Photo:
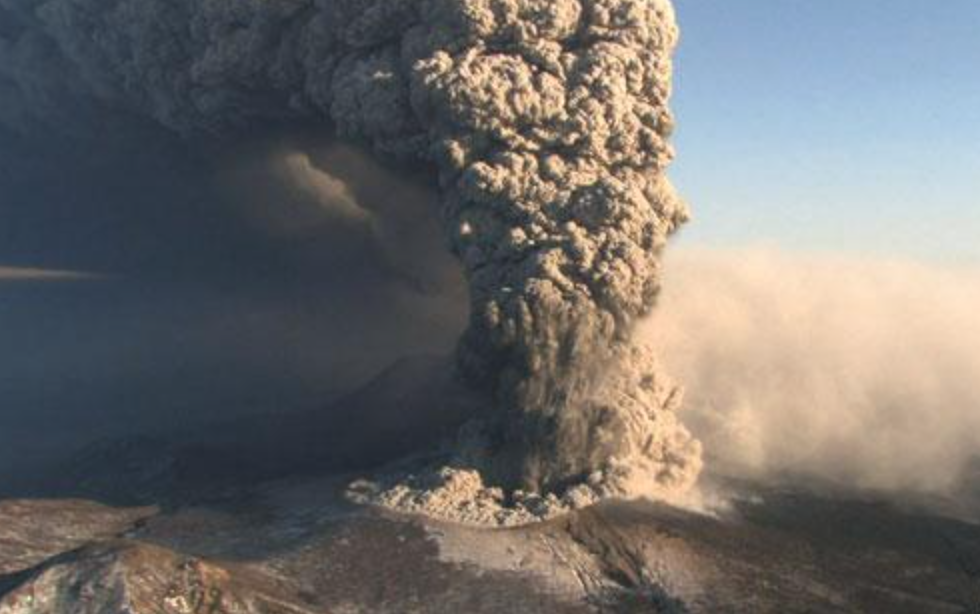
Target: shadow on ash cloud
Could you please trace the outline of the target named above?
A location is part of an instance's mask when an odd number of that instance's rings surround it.
[[[666,364],[686,386],[685,418],[704,443],[715,472],[768,477],[784,474],[805,474],[864,489],[958,495],[980,447],[980,271],[835,255],[805,256],[764,249],[717,251],[688,249],[671,256],[661,308],[642,333],[660,348]]]
[[[969,503],[977,496],[973,461],[980,452],[980,275],[972,270],[839,256],[799,256],[771,250],[680,250],[669,260],[667,287],[657,316],[640,332],[657,347],[687,388],[684,416],[705,444],[713,474],[775,480],[818,477],[848,488],[948,496]],[[368,470],[411,451],[413,442],[431,442],[452,432],[466,416],[457,399],[425,400],[446,385],[432,385],[432,373],[443,379],[447,372],[442,361],[409,361],[388,370],[372,384],[321,410],[290,413],[276,406],[246,408],[256,416],[243,421],[230,406],[199,414],[210,422],[199,428],[191,415],[174,416],[164,399],[128,409],[146,413],[141,424],[155,424],[157,429],[182,429],[187,463],[227,456],[238,469],[243,458],[254,476],[275,477],[312,460],[331,470]],[[353,319],[344,339],[336,336],[334,324],[321,333],[308,313],[309,337],[251,330],[266,355],[320,355],[324,360],[357,346],[344,340],[375,338],[379,317]],[[267,369],[268,382],[259,382],[250,374],[246,390],[270,386],[272,400],[296,377],[296,364],[284,369]],[[267,307],[282,318],[303,308],[289,292],[267,298]],[[227,474],[220,462],[206,471],[184,466],[196,479]],[[432,305],[419,302],[403,325],[424,321]],[[245,338],[226,348],[237,353],[248,342],[247,326],[234,333]],[[223,377],[233,382],[241,364],[225,365]],[[443,302],[444,313],[464,312],[461,297],[455,309]],[[232,313],[248,308],[230,301],[222,304]],[[100,330],[113,345],[108,323],[102,322]],[[329,381],[331,369],[311,365]],[[135,330],[127,324],[114,343]],[[192,390],[180,402],[194,407]],[[302,444],[282,445],[301,433]],[[46,436],[57,446],[58,431],[52,430]],[[119,355],[110,348],[102,348],[108,358]],[[213,422],[215,416],[224,416],[230,422]]]
[[[147,140],[162,151],[109,148],[87,158],[72,150],[62,156],[44,144],[18,149],[6,141],[0,149],[0,266],[0,398],[0,487],[10,474],[23,475],[93,440],[191,428],[215,421],[312,410],[359,386],[402,355],[450,351],[466,316],[457,266],[439,243],[434,198],[423,180],[405,180],[346,147],[324,145],[314,137],[262,136],[235,141],[233,156],[222,150],[213,156],[154,133]],[[68,274],[67,270],[94,271],[105,275]]]
[[[54,279],[25,285],[25,269],[0,271],[0,324],[5,340],[0,352],[0,470],[16,472],[80,444],[82,438],[194,427],[203,421],[319,407],[406,353],[449,351],[467,316],[457,269],[440,247],[431,191],[388,172],[350,149],[261,137],[201,171],[198,157],[143,152],[120,173],[116,158],[61,165],[43,155],[37,176],[19,170],[2,179],[0,263],[105,271],[109,279]],[[855,487],[959,494],[962,471],[980,447],[980,272],[838,256],[804,257],[766,250],[680,250],[670,256],[661,308],[643,331],[687,390],[686,419],[701,439],[717,473],[771,477],[787,472],[811,474]]]

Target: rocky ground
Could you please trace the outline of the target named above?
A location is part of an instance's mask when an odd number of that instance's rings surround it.
[[[389,398],[401,379],[417,380],[419,364],[395,370],[321,415],[278,416],[172,434],[100,443],[28,480],[0,480],[0,614],[43,613],[102,614],[278,613],[383,614],[774,612],[965,613],[980,613],[980,532],[975,507],[944,507],[937,501],[897,504],[878,497],[809,486],[778,487],[709,477],[703,485],[717,503],[710,515],[646,503],[606,503],[531,526],[497,529],[457,525],[355,504],[346,496],[349,483],[434,436],[425,419],[448,425],[462,417],[454,394],[442,390],[443,406],[409,393]]]
[[[701,612],[874,612],[971,613],[980,608],[980,526],[913,513],[877,502],[833,500],[789,490],[758,491],[715,518],[649,504],[606,504],[542,524],[517,529],[493,530],[447,524],[354,506],[344,499],[345,479],[323,477],[282,481],[222,492],[175,509],[111,507],[80,500],[5,501],[0,508],[0,613],[296,613]]]

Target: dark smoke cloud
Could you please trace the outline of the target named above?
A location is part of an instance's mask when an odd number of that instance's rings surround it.
[[[314,218],[314,229],[302,229],[297,220],[310,221],[310,211],[333,204],[327,196],[306,194],[269,159],[321,156],[322,139],[315,148],[287,127],[269,133],[212,142],[168,140],[168,133],[148,131],[149,139],[93,146],[87,141],[33,137],[20,143],[0,143],[11,173],[0,180],[0,263],[11,263],[19,281],[0,279],[0,399],[0,483],[69,454],[91,439],[180,428],[257,413],[303,411],[328,406],[332,398],[367,381],[392,362],[407,354],[450,352],[466,318],[458,269],[440,246],[435,210],[419,216],[404,234],[435,249],[412,252],[403,237],[364,231],[355,220]],[[383,169],[371,168],[373,181],[393,193],[417,194],[416,215],[430,191]],[[89,273],[84,279],[60,282],[23,279],[27,265],[44,265],[43,272],[70,269]],[[258,208],[278,210],[278,226],[256,216]],[[353,184],[352,173],[338,164],[333,175]],[[372,217],[382,229],[392,224],[383,210]],[[397,267],[386,255],[398,251]],[[375,205],[359,193],[368,208]]]
[[[172,0],[1,0],[0,11],[0,123],[16,134],[69,134],[102,148],[105,132],[132,133],[144,121],[207,145],[205,167],[234,159],[221,149],[244,135],[290,124],[316,128],[365,147],[404,170],[416,165],[437,170],[444,236],[464,267],[470,294],[470,325],[459,347],[459,369],[464,378],[495,396],[500,410],[488,423],[492,471],[499,480],[536,489],[555,489],[586,478],[600,494],[660,494],[689,489],[700,468],[700,448],[673,416],[679,394],[632,337],[637,320],[649,313],[660,286],[659,256],[669,235],[686,219],[686,210],[663,174],[673,155],[667,140],[674,124],[668,109],[672,53],[678,34],[668,0],[323,0]],[[319,225],[351,229],[340,239],[376,246],[376,261],[422,288],[447,277],[445,265],[424,257],[420,266],[404,266],[400,255],[425,245],[412,230],[413,206],[385,207],[403,194],[374,200],[363,160],[303,146],[261,154],[257,167],[231,165],[232,183],[267,200],[285,190],[301,208],[286,215],[249,206],[246,212],[292,247],[284,252],[316,262],[319,245],[309,246],[302,234]]]

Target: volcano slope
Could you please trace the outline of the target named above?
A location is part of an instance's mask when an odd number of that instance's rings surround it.
[[[552,521],[515,529],[476,528],[352,506],[342,497],[343,480],[309,478],[230,490],[175,510],[112,508],[85,501],[8,501],[0,504],[0,613],[217,613],[362,612],[366,613],[641,612],[859,612],[962,613],[974,611],[980,592],[975,566],[980,554],[980,529],[975,525],[910,513],[885,504],[826,498],[799,491],[756,491],[754,502],[741,501],[721,517],[707,517],[649,504],[608,503]]]
[[[901,505],[878,498],[814,486],[775,487],[710,477],[704,485],[724,501],[711,516],[651,503],[607,502],[545,522],[505,529],[469,526],[352,503],[347,494],[351,481],[395,461],[405,451],[386,445],[368,460],[351,459],[343,444],[365,436],[392,389],[393,381],[419,382],[419,372],[445,370],[430,360],[405,364],[325,411],[285,418],[278,414],[256,419],[246,428],[239,422],[217,423],[201,429],[102,443],[50,469],[48,478],[5,489],[0,512],[0,613],[230,613],[355,612],[373,613],[624,612],[849,612],[968,613],[980,601],[980,509],[938,515],[921,505]],[[429,433],[411,420],[452,421],[453,394],[445,407],[431,409],[431,384],[422,383],[427,394],[406,394],[404,432]],[[309,444],[332,432],[333,453]],[[204,458],[223,458],[219,466],[199,462]]]

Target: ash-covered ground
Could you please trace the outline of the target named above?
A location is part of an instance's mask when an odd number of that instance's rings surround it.
[[[980,502],[865,492],[799,477],[759,482],[711,474],[702,481],[702,510],[694,511],[647,502],[608,502],[539,522],[505,529],[460,524],[358,504],[349,497],[350,484],[400,471],[439,455],[433,424],[444,424],[446,434],[468,417],[467,393],[445,378],[443,358],[406,359],[363,388],[320,411],[213,422],[185,431],[104,441],[17,484],[6,480],[0,507],[0,613],[231,612],[583,612],[973,612],[980,597]]]

